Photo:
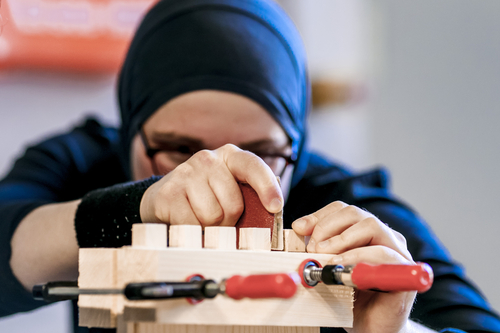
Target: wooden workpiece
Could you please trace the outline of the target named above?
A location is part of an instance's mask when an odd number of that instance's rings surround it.
[[[281,328],[280,332],[311,332],[312,328],[317,329],[314,333],[319,333],[319,327],[351,327],[353,319],[353,289],[345,286],[328,286],[320,284],[314,288],[306,288],[300,285],[295,296],[290,299],[236,300],[220,295],[213,299],[208,299],[196,305],[190,304],[184,299],[153,301],[130,301],[121,296],[80,296],[80,326],[103,327],[117,327],[119,333],[165,332],[171,332],[172,325],[180,332],[212,332],[214,326],[225,326],[224,332],[241,332],[245,326],[255,327],[256,331],[252,330],[244,332],[255,332],[278,333],[275,328]],[[274,273],[287,273],[296,271],[302,261],[308,258],[317,259],[323,266],[331,259],[332,255],[274,251],[197,249],[183,248],[162,248],[128,246],[118,249],[80,249],[80,287],[124,288],[129,282],[183,281],[192,274],[201,274],[205,277],[219,281],[234,275],[242,275]],[[200,327],[207,326],[206,331],[199,331]],[[179,244],[174,238],[169,241]],[[210,242],[210,233],[206,242]],[[296,327],[305,327],[303,331]]]
[[[116,249],[89,248],[80,250],[79,288],[123,288],[131,282],[185,281],[188,276],[199,274],[219,282],[234,275],[285,273],[296,272],[304,259],[314,259],[325,266],[333,255],[304,253],[307,240],[290,230],[283,231],[282,212],[271,214],[266,211],[254,190],[246,184],[240,184],[245,204],[245,211],[235,227],[206,227],[204,231],[204,248],[202,248],[202,227],[192,225],[173,225],[169,227],[168,248],[166,225],[156,224],[137,224],[132,227],[132,245]],[[130,301],[122,296],[81,295],[78,303],[80,311],[79,326],[116,328],[118,333],[319,333],[321,327],[353,327],[353,289],[345,286],[328,286],[320,284],[313,288],[306,288],[299,284],[296,295],[288,299],[248,299],[236,300],[220,295],[193,305],[183,299]]]
[[[130,323],[127,329],[126,333],[318,333],[321,331],[316,327],[290,327],[268,326],[243,326],[213,325],[167,325],[147,323]]]

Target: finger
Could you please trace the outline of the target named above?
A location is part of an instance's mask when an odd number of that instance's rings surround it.
[[[326,253],[339,254],[355,248],[370,246],[381,245],[389,248],[399,253],[407,259],[411,261],[411,255],[406,247],[406,242],[401,239],[402,235],[393,230],[376,218],[372,216],[352,225],[340,234],[332,237],[316,244],[315,250],[319,253]]]
[[[177,196],[171,199],[171,203],[173,207],[176,207],[176,209],[172,210],[168,219],[170,225],[199,225],[200,223],[197,217],[194,213],[192,208],[186,196]]]
[[[378,246],[363,247],[350,250],[339,255],[334,256],[328,264],[342,265],[346,266],[351,265],[355,265],[359,263],[365,263],[374,265],[385,264],[404,264],[406,265],[415,264],[414,260],[409,260],[398,252],[387,247],[378,245]]]
[[[281,188],[272,170],[261,158],[250,152],[244,151],[233,145],[226,145],[216,151],[221,154],[232,175],[239,181],[247,183],[257,192],[259,198],[266,209],[272,213],[276,213],[282,210],[284,201]]]
[[[310,236],[315,228],[319,221],[324,220],[328,216],[335,213],[344,208],[349,206],[343,202],[339,201],[336,201],[326,206],[319,210],[314,213],[305,216],[298,219],[292,223],[292,227],[298,234],[306,236]]]
[[[235,224],[243,212],[244,206],[242,195],[238,185],[235,179],[220,156],[216,152],[208,150],[201,150],[194,155],[186,162],[176,168],[175,173],[181,175],[182,183],[187,189],[189,201],[195,213],[202,225],[213,225],[231,226]]]
[[[209,178],[208,182],[223,212],[223,217],[219,225],[222,226],[234,226],[241,216],[244,210],[244,203],[241,191],[236,181],[227,169],[220,169],[218,176]]]
[[[224,212],[212,189],[209,185],[207,179],[191,179],[186,189],[187,198],[190,204],[192,210],[197,219],[202,226],[215,226],[220,224],[224,217]],[[195,178],[201,178],[200,176]]]
[[[312,233],[311,238],[317,243],[325,240],[331,237],[338,235],[348,228],[362,220],[373,216],[372,214],[358,207],[351,205],[347,205],[336,211],[332,211],[320,218]]]

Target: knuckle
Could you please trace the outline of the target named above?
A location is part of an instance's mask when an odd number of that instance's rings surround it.
[[[392,230],[397,240],[403,244],[405,248],[407,245],[407,241],[403,234],[400,233],[400,232],[393,230]]]
[[[390,250],[388,247],[380,245],[374,245],[376,246],[372,246],[371,250],[373,251],[374,256],[382,258],[389,258],[394,256],[394,251]]]
[[[339,210],[344,208],[348,206],[347,204],[341,201],[335,201],[333,202],[332,202],[329,206],[335,210]]]
[[[234,202],[229,205],[228,207],[224,208],[225,218],[232,220],[237,220],[243,213],[245,207],[243,201],[237,201],[239,202]]]
[[[344,212],[350,215],[357,215],[359,212],[359,208],[353,205],[347,205],[343,208]]]
[[[306,221],[308,225],[313,225],[317,226],[317,225],[319,221],[318,217],[314,214],[310,214],[303,217],[301,218]]]
[[[248,166],[250,169],[261,168],[263,165],[267,167],[265,168],[269,168],[261,158],[253,153],[248,151],[246,151],[246,152],[250,158],[247,161]]]
[[[372,233],[376,233],[382,231],[384,231],[386,227],[378,218],[371,216],[362,220],[361,223],[363,223]]]
[[[172,175],[171,179],[174,183],[179,178],[183,179],[188,178],[192,176],[194,171],[194,167],[189,163],[183,163],[179,165],[172,171]]]
[[[380,229],[384,228],[384,226],[382,222],[376,218],[374,217],[368,217],[363,220],[363,222],[366,224],[372,229]]]
[[[206,225],[215,225],[221,222],[222,222],[223,218],[224,218],[224,214],[223,210],[219,207],[218,208],[207,211],[201,216],[199,218],[201,224]]]
[[[215,163],[216,158],[215,154],[211,151],[206,149],[199,151],[191,157],[192,160],[198,162],[203,164],[201,165],[208,166],[213,165],[214,161]]]
[[[338,236],[335,237],[339,240],[336,241],[342,244],[348,244],[350,241],[350,237],[348,233],[345,232],[343,232],[338,235]]]
[[[240,148],[233,144],[229,143],[226,144],[216,150],[226,153],[232,153],[240,151],[242,151]]]
[[[402,257],[401,256],[397,251],[390,248],[386,246],[380,245],[376,245],[378,246],[373,246],[375,249],[375,255],[376,255],[381,258],[387,258],[388,263],[389,262],[400,262]]]

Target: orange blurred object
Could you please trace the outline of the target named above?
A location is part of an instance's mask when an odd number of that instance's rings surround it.
[[[41,69],[55,71],[64,71],[94,73],[117,73],[124,59],[128,46],[133,35],[144,14],[157,0],[3,0],[0,10],[3,18],[3,31],[0,37],[0,70],[9,69]]]

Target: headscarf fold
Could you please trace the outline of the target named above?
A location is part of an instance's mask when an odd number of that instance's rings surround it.
[[[165,103],[181,94],[204,89],[227,91],[245,96],[260,104],[283,128],[291,140],[293,152],[297,158],[292,186],[300,180],[307,164],[307,154],[305,150],[307,113],[309,108],[309,83],[307,74],[305,52],[300,36],[293,23],[283,10],[275,2],[260,0],[164,0],[157,3],[145,16],[134,37],[119,77],[118,92],[122,123],[121,132],[125,165],[130,175],[129,166],[131,141],[144,122]]]

